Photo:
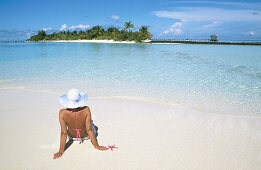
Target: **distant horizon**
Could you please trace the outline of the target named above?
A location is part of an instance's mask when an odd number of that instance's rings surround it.
[[[206,0],[198,0],[194,1],[188,0],[177,0],[173,1],[165,0],[160,1],[154,0],[149,1],[143,0],[134,0],[129,2],[116,0],[109,1],[101,0],[96,2],[80,0],[76,2],[69,0],[60,0],[54,1],[48,0],[42,1],[26,0],[22,1],[16,0],[2,0],[0,3],[0,40],[25,40],[35,34],[40,30],[44,30],[48,33],[63,31],[85,30],[99,24],[105,28],[110,26],[123,27],[124,22],[131,21],[137,30],[141,25],[149,26],[150,31],[155,39],[161,38],[166,39],[207,39],[210,35],[215,34],[223,41],[236,41],[241,40],[254,41],[261,40],[261,2],[257,0],[232,0],[228,1]]]

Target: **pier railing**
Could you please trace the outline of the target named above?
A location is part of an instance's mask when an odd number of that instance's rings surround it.
[[[227,45],[261,45],[261,42],[232,42],[216,41],[212,41],[209,39],[152,39],[149,43],[173,43],[190,44],[204,44]]]
[[[173,41],[173,42],[180,41],[188,41],[203,42],[208,42],[211,40],[209,39],[150,39],[153,41],[164,41],[168,42]]]
[[[0,43],[23,43],[28,42],[23,40],[19,40],[17,41],[0,41]]]

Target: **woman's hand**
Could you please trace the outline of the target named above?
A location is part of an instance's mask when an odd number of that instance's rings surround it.
[[[99,147],[94,147],[97,149],[103,151],[110,149],[104,146],[97,146]]]
[[[53,159],[55,159],[60,158],[63,154],[64,153],[58,152],[53,155]]]

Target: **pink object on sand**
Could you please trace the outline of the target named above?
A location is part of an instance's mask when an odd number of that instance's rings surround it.
[[[112,152],[114,148],[118,148],[117,149],[119,148],[114,146],[116,145],[109,146],[111,145],[108,145],[108,148],[111,149]]]

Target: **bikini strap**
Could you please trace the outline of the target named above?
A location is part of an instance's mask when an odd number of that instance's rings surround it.
[[[71,129],[74,130],[77,132],[77,142],[79,138],[81,138],[80,134],[80,130],[83,130],[81,129]]]

